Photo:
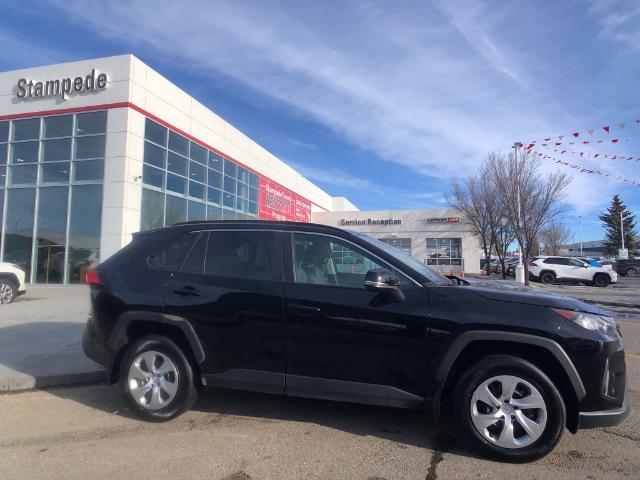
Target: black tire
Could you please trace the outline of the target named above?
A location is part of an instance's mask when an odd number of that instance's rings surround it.
[[[544,284],[552,284],[556,282],[556,278],[554,273],[552,272],[543,272],[540,276],[540,281]]]
[[[501,461],[516,463],[529,462],[543,457],[552,451],[562,436],[566,421],[565,405],[557,388],[544,372],[531,363],[521,358],[508,355],[496,355],[487,357],[473,364],[468,371],[464,373],[457,383],[453,394],[454,404],[453,408],[454,418],[458,419],[463,433],[470,445],[485,456]],[[544,401],[546,409],[546,424],[539,438],[528,445],[518,448],[505,448],[497,445],[481,434],[475,426],[471,417],[471,399],[476,388],[484,382],[497,375],[513,375],[525,380],[539,391]]]
[[[0,304],[8,304],[13,302],[17,296],[18,288],[14,281],[6,278],[0,278]]]
[[[606,288],[610,283],[610,278],[608,275],[604,274],[596,274],[593,281],[594,286],[602,288]]]
[[[197,399],[197,390],[195,385],[192,365],[179,346],[168,338],[158,335],[151,335],[142,338],[132,344],[127,350],[120,364],[119,377],[120,388],[127,402],[134,412],[142,418],[149,421],[160,422],[171,420],[191,408]],[[139,404],[134,397],[129,386],[129,372],[134,362],[141,354],[152,351],[162,353],[175,365],[177,373],[173,378],[177,384],[177,389],[174,397],[167,405],[157,409],[150,409]]]
[[[637,274],[634,268],[628,268],[625,273],[625,276],[635,276]]]

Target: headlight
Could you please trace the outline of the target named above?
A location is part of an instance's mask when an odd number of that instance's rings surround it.
[[[617,337],[617,326],[615,320],[611,317],[587,313],[575,311],[553,308],[554,311],[566,319],[576,323],[586,329],[599,331],[611,337]]]

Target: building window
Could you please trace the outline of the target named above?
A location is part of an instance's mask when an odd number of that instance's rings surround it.
[[[234,162],[214,152],[209,150],[160,124],[147,118],[145,125],[145,136],[141,225],[142,229],[159,227],[186,220],[223,219],[254,219],[258,217],[257,198],[258,175],[239,166]]]
[[[427,265],[437,270],[445,270],[445,267],[462,267],[462,242],[461,238],[426,238],[426,246],[427,256],[426,261]]]
[[[27,281],[45,283],[82,283],[89,265],[99,260],[107,111],[96,111],[84,113],[40,117],[0,122],[0,205],[6,205],[6,217],[2,218],[3,209],[0,209],[0,259],[18,264],[27,272]]]
[[[380,238],[381,241],[400,250],[403,253],[409,256],[411,256],[412,253],[411,238]]]

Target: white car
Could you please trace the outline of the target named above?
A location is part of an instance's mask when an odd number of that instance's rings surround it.
[[[612,283],[616,283],[618,278],[617,273],[613,270],[601,267],[592,266],[585,262],[576,258],[556,256],[546,256],[534,258],[529,265],[529,271],[532,278],[547,284],[563,282],[575,282],[584,283],[600,287],[605,287]]]
[[[25,272],[16,264],[0,262],[0,304],[7,304],[12,302],[16,297],[26,293],[25,280]]]

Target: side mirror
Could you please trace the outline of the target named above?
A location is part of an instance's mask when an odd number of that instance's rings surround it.
[[[459,286],[469,286],[470,284],[471,283],[461,278],[454,275],[445,275],[445,277],[451,280],[457,284]]]
[[[379,293],[384,295],[394,302],[401,302],[405,300],[405,297],[402,291],[399,287],[400,283],[398,279],[391,271],[384,269],[380,269],[378,270],[369,270],[365,276],[364,286],[369,291]]]

